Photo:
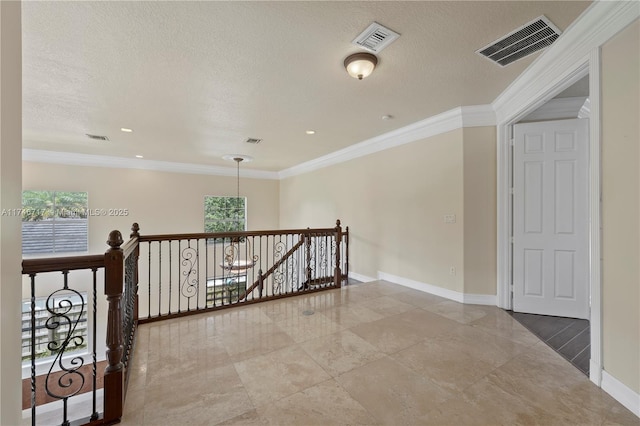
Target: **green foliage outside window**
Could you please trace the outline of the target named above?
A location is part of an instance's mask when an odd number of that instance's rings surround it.
[[[27,190],[22,193],[22,208],[20,212],[22,217],[22,254],[47,254],[69,252],[84,252],[88,250],[88,192],[50,191],[39,191]]]
[[[23,191],[22,198],[23,209],[22,214],[23,221],[37,221],[58,218],[87,218],[87,192],[41,191]]]
[[[242,231],[246,231],[246,198],[240,197],[206,196],[204,203],[204,218],[205,216],[204,230],[209,233]]]

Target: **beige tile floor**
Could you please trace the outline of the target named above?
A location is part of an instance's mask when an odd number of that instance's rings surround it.
[[[528,424],[561,425],[638,425],[640,420],[499,308],[461,304],[379,280],[330,291],[144,325],[139,328],[122,425],[430,425],[505,425]],[[302,314],[312,309],[313,315]]]

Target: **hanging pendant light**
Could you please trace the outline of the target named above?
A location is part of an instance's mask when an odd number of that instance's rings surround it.
[[[225,270],[232,274],[237,275],[244,273],[255,265],[258,258],[251,250],[249,238],[243,237],[241,238],[237,237],[231,240],[233,241],[225,249],[224,261],[219,265]],[[236,224],[240,223],[240,166],[240,162],[250,162],[253,158],[249,156],[236,154],[222,156],[224,160],[233,161],[236,163]],[[244,231],[244,226],[243,229],[238,229],[235,231]]]
[[[237,168],[237,189],[236,204],[235,208],[236,212],[236,226],[238,226],[240,220],[239,216],[240,196],[240,174],[239,172],[240,168],[240,164],[244,159],[241,157],[234,157],[234,159],[232,159],[236,162]]]
[[[240,221],[239,213],[240,199],[240,162],[249,162],[253,160],[253,158],[249,156],[237,154],[223,155],[223,159],[230,161],[234,161],[236,164],[236,176],[237,180],[236,185],[236,223],[238,224]]]

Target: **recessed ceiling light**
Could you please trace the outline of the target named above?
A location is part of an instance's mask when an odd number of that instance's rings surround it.
[[[137,155],[134,157],[139,158],[141,158],[139,159],[144,158],[142,155]]]
[[[306,130],[305,134],[306,133],[308,135],[312,135],[316,133],[314,130]]]
[[[380,118],[383,120],[389,120],[393,118],[393,116],[391,115],[384,115]]]
[[[122,132],[126,132],[129,133],[133,132],[133,130],[129,128],[124,128],[124,127],[120,129]]]

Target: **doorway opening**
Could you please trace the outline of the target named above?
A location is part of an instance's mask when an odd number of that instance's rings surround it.
[[[542,105],[511,125],[512,136],[511,163],[512,196],[511,203],[512,228],[511,263],[512,282],[511,307],[513,317],[584,373],[589,375],[590,344],[589,221],[589,127],[588,120],[590,112],[589,76],[585,75]]]
[[[505,110],[499,118],[497,126],[498,140],[498,197],[497,285],[498,306],[506,310],[512,310],[513,269],[512,236],[513,238],[512,195],[513,180],[512,141],[514,125],[554,97],[587,75],[590,101],[588,190],[589,194],[588,209],[588,243],[589,259],[588,264],[590,339],[589,379],[600,387],[602,380],[602,357],[601,242],[601,205],[600,116],[600,49],[593,49],[582,61],[574,63],[573,68],[539,88],[535,94],[524,91],[521,97],[516,93],[512,99],[513,107],[510,111]]]

